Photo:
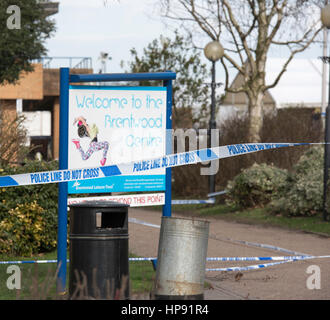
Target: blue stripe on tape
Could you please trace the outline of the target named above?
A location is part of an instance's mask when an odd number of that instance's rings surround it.
[[[17,186],[19,185],[14,179],[9,176],[3,176],[5,177],[0,177],[0,185],[5,186]]]
[[[108,176],[121,175],[121,171],[119,169],[117,165],[110,165],[112,166],[101,167],[101,169],[104,175],[108,177]]]
[[[218,156],[210,149],[204,149],[196,151],[197,156],[203,161],[201,162],[207,161],[214,160],[218,159]]]
[[[294,146],[299,146],[310,145],[310,143],[295,143]]]

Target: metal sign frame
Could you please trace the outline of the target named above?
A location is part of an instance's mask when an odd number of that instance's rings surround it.
[[[176,73],[170,71],[153,73],[125,73],[103,74],[70,74],[70,68],[60,68],[60,128],[59,143],[60,147],[59,154],[59,169],[62,170],[68,169],[68,136],[69,130],[68,126],[69,108],[69,85],[74,83],[109,82],[153,80],[158,80],[163,81],[163,87],[166,87],[167,94],[166,109],[166,129],[172,129],[172,82],[176,77]],[[67,214],[68,192],[68,182],[59,183],[58,202],[58,228],[57,251],[58,277],[57,275],[57,292],[61,293],[65,292],[66,288],[67,258]],[[163,206],[163,216],[171,216],[171,168],[166,168],[165,176],[165,203]],[[166,154],[170,154],[172,150],[172,137],[168,135],[171,131],[167,130],[166,135]]]

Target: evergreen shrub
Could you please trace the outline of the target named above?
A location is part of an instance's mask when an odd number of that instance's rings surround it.
[[[247,208],[265,206],[275,197],[279,196],[285,185],[288,173],[287,170],[278,168],[272,165],[254,163],[250,168],[243,169],[241,173],[236,176],[233,180],[229,181],[226,189],[227,192],[226,203],[242,208]]]
[[[8,253],[16,255],[28,255],[43,252],[51,251],[56,247],[57,231],[57,218],[58,184],[40,184],[42,185],[0,188],[0,249],[0,253]],[[43,161],[29,161],[23,166],[16,166],[14,167],[4,163],[0,165],[0,175],[9,175],[33,172],[56,170],[58,169],[58,161],[53,161],[49,162]]]

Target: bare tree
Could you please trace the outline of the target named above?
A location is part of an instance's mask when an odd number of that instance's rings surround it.
[[[13,117],[7,111],[2,111],[0,114],[0,164],[13,163],[18,163],[22,161],[27,155],[29,151],[27,147],[25,147],[27,132],[24,126],[25,116],[21,115]]]
[[[242,92],[246,94],[248,100],[249,120],[249,138],[251,142],[259,142],[263,116],[262,100],[265,93],[268,89],[275,87],[286,70],[288,65],[295,55],[303,51],[315,40],[317,35],[322,28],[319,21],[320,7],[324,5],[324,0],[235,0],[162,0],[161,14],[168,19],[178,21],[181,25],[191,36],[195,44],[202,39],[201,35],[220,42],[225,49],[225,53],[221,61],[226,74],[226,92],[238,93]],[[286,47],[288,54],[286,60],[272,83],[266,85],[266,62],[270,50],[277,47]],[[229,87],[229,68],[235,68],[244,79],[242,86],[235,88]]]

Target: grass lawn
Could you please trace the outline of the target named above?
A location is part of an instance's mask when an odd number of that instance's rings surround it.
[[[17,264],[21,271],[21,289],[19,293],[14,289],[12,290],[8,289],[6,283],[11,274],[7,273],[7,269],[11,264],[8,265],[0,264],[0,300],[29,299],[55,299],[60,297],[56,297],[56,282],[55,278],[56,272],[56,263],[34,264],[29,264]],[[155,272],[150,261],[132,261],[129,263],[130,279],[130,288],[132,294],[136,294],[150,292],[154,283]],[[30,257],[9,257],[4,255],[0,255],[0,261],[27,260],[57,260],[57,253],[55,251],[47,254]],[[67,274],[68,276],[69,263],[67,269]],[[130,257],[135,257],[137,256],[130,255]],[[68,280],[67,282],[67,289],[68,287]]]
[[[244,223],[264,225],[280,227],[293,230],[297,230],[316,233],[330,236],[330,222],[323,221],[321,215],[310,217],[287,217],[279,215],[274,215],[269,213],[266,208],[260,208],[245,210],[238,210],[232,207],[222,204],[218,205],[174,205],[172,208],[173,212],[182,213],[188,213],[197,216],[204,217],[211,216],[215,218]]]
[[[38,299],[38,295],[50,297],[56,295],[56,282],[54,278],[56,271],[56,263],[38,264],[33,264],[28,263],[24,264],[14,264],[20,267],[21,275],[21,291],[14,289],[11,290],[7,288],[7,280],[11,274],[7,273],[7,268],[12,264],[0,264],[0,300],[27,299]],[[41,260],[52,260],[57,259],[57,252],[47,253],[47,254],[30,257],[9,257],[4,255],[0,255],[0,261]]]

